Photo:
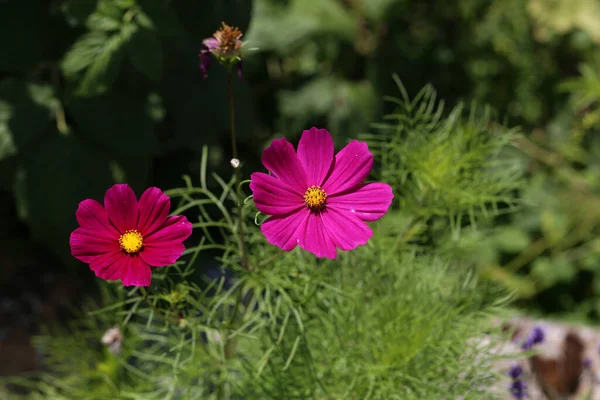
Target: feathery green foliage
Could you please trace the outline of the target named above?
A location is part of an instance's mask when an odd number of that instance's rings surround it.
[[[494,398],[489,389],[498,379],[490,367],[494,359],[483,339],[489,336],[489,316],[496,314],[505,294],[477,279],[474,268],[455,262],[432,242],[414,246],[414,227],[476,207],[494,215],[493,201],[510,202],[509,190],[516,185],[515,174],[496,173],[494,157],[508,142],[495,138],[513,134],[472,115],[463,119],[460,106],[444,118],[433,104],[434,92],[428,87],[413,101],[394,100],[405,113],[394,113],[382,134],[370,136],[378,164],[378,174],[392,184],[397,199],[388,215],[372,225],[375,237],[366,245],[352,252],[344,252],[335,260],[319,260],[298,248],[288,253],[268,244],[253,221],[254,205],[248,197],[241,216],[229,210],[237,202],[233,179],[227,182],[215,175],[208,176],[206,149],[202,159],[199,187],[186,177],[186,186],[166,192],[179,203],[173,213],[197,211],[194,227],[204,232],[200,244],[186,250],[186,261],[156,272],[149,291],[105,285],[100,306],[88,305],[86,313],[65,332],[54,332],[39,338],[40,351],[45,355],[49,371],[23,384],[33,390],[30,398],[198,399],[203,398],[264,399],[300,398],[353,399]],[[203,271],[197,255],[215,251],[215,260],[224,275],[197,285],[189,279],[194,270]],[[120,353],[112,352],[99,342],[105,330],[116,325],[124,334]],[[250,224],[244,229],[251,268],[241,267],[239,217]],[[425,181],[423,177],[432,166],[431,152],[450,160],[436,163],[433,173],[447,178]],[[394,156],[407,157],[409,144],[422,158],[401,161]],[[470,198],[480,184],[481,196]],[[458,184],[465,198],[453,191]],[[462,167],[459,175],[452,174],[458,164]],[[210,180],[217,183],[218,190],[211,189]],[[494,126],[494,136],[484,128]],[[438,229],[449,231],[450,225]]]

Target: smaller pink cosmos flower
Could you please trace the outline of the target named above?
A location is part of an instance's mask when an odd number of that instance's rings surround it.
[[[363,183],[371,171],[373,159],[366,143],[354,140],[334,156],[334,145],[332,137],[327,130],[314,128],[303,131],[296,153],[292,144],[284,138],[275,140],[263,153],[262,163],[273,175],[258,172],[251,175],[250,187],[258,210],[270,216],[260,227],[269,242],[288,252],[298,246],[320,257],[336,258],[337,249],[350,250],[367,243],[373,233],[365,222],[374,221],[382,217],[387,211],[393,198],[392,188],[384,183]]]
[[[107,280],[121,280],[125,286],[149,286],[152,278],[150,266],[155,267],[173,265],[186,248],[181,243],[191,235],[193,225],[183,216],[168,216],[171,199],[156,187],[147,188],[138,201],[130,186],[125,184],[116,184],[106,191],[103,207],[97,200],[87,199],[81,202],[76,212],[77,220],[80,226],[70,235],[70,244],[72,255],[79,260],[88,264],[98,277]]]

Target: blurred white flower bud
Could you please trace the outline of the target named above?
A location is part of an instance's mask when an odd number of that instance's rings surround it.
[[[101,340],[101,343],[109,347],[109,350],[114,354],[119,354],[121,350],[121,345],[123,340],[123,336],[119,328],[120,327],[115,326],[115,327],[108,329],[104,334]]]
[[[236,158],[232,158],[230,161],[230,165],[231,164],[233,168],[238,168],[240,164],[240,160]]]

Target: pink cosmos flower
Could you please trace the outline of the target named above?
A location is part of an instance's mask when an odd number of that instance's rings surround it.
[[[303,131],[296,153],[292,144],[285,139],[277,139],[263,152],[262,163],[273,175],[258,172],[252,174],[250,186],[254,196],[254,201],[259,211],[270,216],[260,227],[269,242],[287,251],[294,249],[297,245],[319,257],[336,258],[337,249],[350,250],[368,242],[373,233],[365,222],[378,220],[387,212],[393,198],[391,186],[383,183],[362,183],[371,171],[373,159],[366,143],[354,140],[334,156],[334,145],[332,137],[327,130],[314,128]]]
[[[116,184],[106,191],[103,207],[97,200],[87,199],[81,202],[76,212],[77,220],[80,226],[70,235],[70,244],[72,255],[79,260],[88,264],[98,277],[107,280],[121,280],[125,286],[150,286],[151,276],[150,266],[156,267],[171,265],[179,258],[185,249],[182,242],[192,234],[192,224],[183,216],[168,216],[171,199],[156,187],[147,188],[138,201],[130,186],[125,184]]]

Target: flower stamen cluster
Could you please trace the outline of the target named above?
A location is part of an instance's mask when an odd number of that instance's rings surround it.
[[[122,250],[123,250],[127,253],[131,254],[136,253],[143,247],[143,236],[136,230],[128,230],[120,236],[119,240],[119,244]]]
[[[241,49],[242,45],[241,38],[244,34],[236,27],[232,27],[222,22],[222,27],[213,34],[213,37],[217,40],[218,46],[218,51],[222,57],[229,56],[236,54]]]
[[[236,27],[229,26],[222,21],[222,27],[214,33],[212,37],[207,38],[202,41],[202,46],[199,54],[200,60],[200,69],[204,78],[206,78],[208,70],[210,66],[212,55],[216,58],[218,62],[225,65],[229,68],[237,65],[238,74],[241,78],[241,72],[242,56],[241,52],[243,44],[241,38],[243,35],[242,31]]]
[[[304,196],[305,205],[312,211],[317,212],[321,210],[325,207],[327,195],[324,190],[322,190],[320,186],[313,185],[307,189]]]

